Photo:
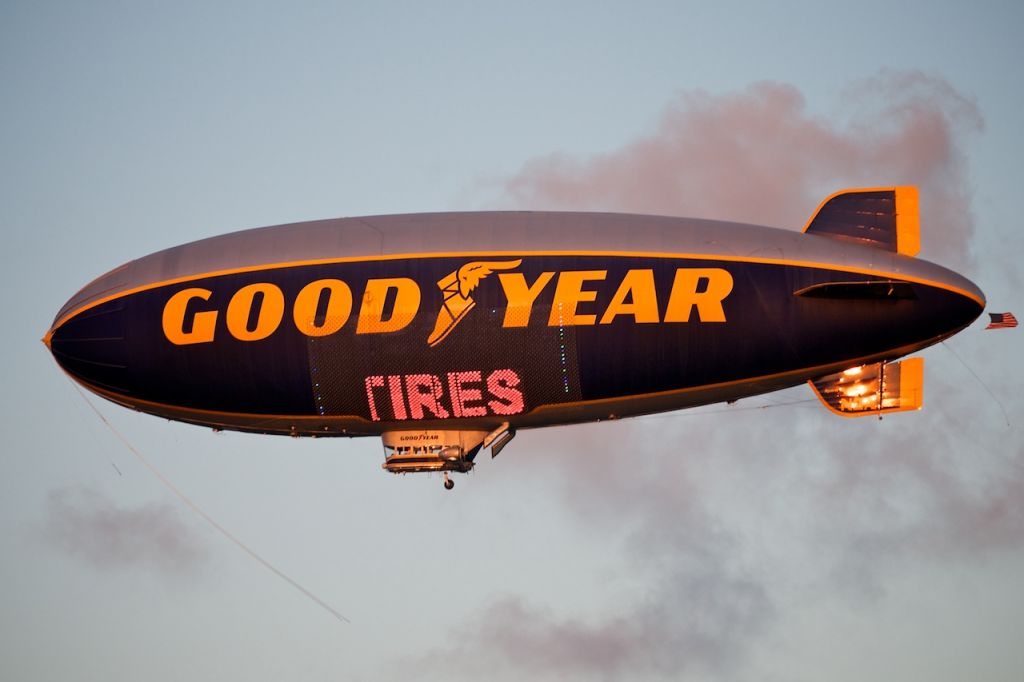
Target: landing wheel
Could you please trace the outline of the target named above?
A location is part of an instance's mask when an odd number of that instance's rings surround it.
[[[445,489],[450,490],[454,488],[455,482],[448,477],[448,473],[446,471],[444,474],[444,485]]]

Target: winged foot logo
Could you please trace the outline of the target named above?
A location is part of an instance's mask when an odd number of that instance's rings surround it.
[[[428,345],[432,347],[442,342],[462,319],[475,307],[475,301],[470,295],[483,279],[497,270],[509,270],[519,267],[521,259],[511,261],[484,261],[467,263],[438,281],[437,285],[443,293],[444,299],[433,331],[428,338]]]

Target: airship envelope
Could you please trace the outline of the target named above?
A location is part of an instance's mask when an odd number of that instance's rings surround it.
[[[442,471],[469,471],[482,448],[500,451],[519,429],[621,418],[744,398],[808,382],[829,410],[847,417],[921,408],[924,370],[920,358],[900,359],[959,332],[983,311],[986,299],[973,283],[946,268],[916,258],[920,239],[917,190],[913,186],[846,190],[826,198],[802,232],[698,219],[603,213],[533,212],[437,213],[346,218],[251,229],[178,246],[129,262],[94,280],[65,303],[43,340],[71,378],[104,398],[139,411],[212,428],[297,436],[382,436],[390,472]]]

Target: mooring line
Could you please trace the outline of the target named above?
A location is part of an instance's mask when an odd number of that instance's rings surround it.
[[[988,393],[1000,408],[1007,426],[1010,427],[1011,425],[1007,412],[999,399],[982,379],[975,372],[944,339],[940,344],[951,352],[955,358],[959,361]]]
[[[338,619],[347,623],[352,622],[323,600],[276,567],[244,543],[216,521],[176,486],[117,430],[113,425],[93,404],[76,383],[72,381],[74,388],[97,416],[139,461],[177,498],[227,539],[271,572],[286,582],[316,604]]]

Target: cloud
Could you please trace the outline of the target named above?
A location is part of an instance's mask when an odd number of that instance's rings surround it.
[[[551,430],[521,445],[521,465],[502,472],[530,479],[509,484],[520,487],[539,478],[551,480],[562,497],[566,514],[601,538],[620,559],[618,575],[643,586],[638,596],[591,616],[560,612],[557,605],[523,595],[506,595],[484,605],[450,635],[459,645],[430,652],[421,659],[458,661],[444,671],[448,679],[472,679],[499,669],[511,679],[751,679],[747,666],[783,615],[819,601],[838,600],[862,609],[885,598],[888,577],[905,569],[926,574],[950,563],[982,561],[994,553],[1024,548],[1024,450],[1018,445],[1002,453],[996,444],[977,442],[970,448],[958,447],[949,436],[958,429],[955,414],[970,400],[953,398],[924,413],[854,421],[838,419],[814,404],[803,419],[796,407],[630,420],[615,424]]]
[[[544,609],[531,606],[519,597],[505,597],[487,606],[478,620],[459,634],[462,644],[470,643],[481,655],[469,665],[474,677],[489,669],[514,670],[535,679],[630,679],[653,676],[671,678],[683,672],[719,675],[733,670],[736,660],[732,642],[760,631],[766,621],[767,599],[758,584],[726,579],[712,572],[713,563],[698,576],[689,574],[668,575],[649,598],[628,611],[596,623],[570,618],[561,618]]]
[[[152,504],[133,508],[120,506],[97,491],[78,487],[53,490],[48,494],[44,535],[54,546],[100,569],[132,569],[143,567],[174,575],[188,574],[198,569],[207,559],[206,548],[183,522],[172,507]]]
[[[980,437],[995,408],[941,372],[928,374],[932,404],[926,412],[877,420],[836,420],[798,389],[807,406],[741,412],[793,397],[743,400],[732,414],[700,412],[546,431],[519,449],[522,475],[554,481],[569,516],[619,548],[624,572],[645,583],[645,595],[602,616],[576,617],[513,594],[489,603],[452,633],[459,647],[429,652],[422,660],[448,654],[465,667],[445,674],[475,678],[493,671],[551,679],[694,679],[731,677],[741,670],[782,611],[819,598],[883,598],[883,576],[905,561],[963,560],[1024,545],[1024,451],[1000,449],[1016,430]],[[605,154],[580,159],[557,153],[528,161],[518,173],[493,187],[499,204],[527,209],[602,210],[716,218],[800,229],[821,198],[841,187],[916,184],[922,192],[922,255],[957,269],[969,266],[973,225],[965,145],[984,125],[976,104],[940,78],[916,72],[889,72],[852,84],[840,98],[838,115],[811,114],[799,89],[782,83],[759,83],[737,93],[682,92],[663,112],[654,131]],[[932,365],[950,371],[950,358],[939,354]]]
[[[683,92],[663,111],[655,131],[606,154],[580,159],[556,153],[527,162],[521,170],[498,185],[499,203],[527,209],[602,210],[712,218],[800,229],[823,197],[842,187],[914,184],[921,187],[925,256],[939,254],[951,265],[960,266],[973,229],[967,190],[963,145],[968,135],[984,127],[978,107],[940,78],[916,72],[886,73],[851,85],[841,99],[842,114],[828,118],[808,112],[804,96],[792,85],[762,81],[740,92],[715,95],[703,91]]]
[[[624,422],[616,425],[557,429],[542,435],[522,434],[523,463],[513,471],[535,482],[538,476],[552,479],[563,495],[568,513],[596,530],[608,542],[609,550],[627,556],[619,578],[640,586],[639,598],[612,607],[601,616],[587,618],[561,614],[522,596],[507,595],[488,604],[454,633],[455,648],[429,652],[420,663],[440,658],[459,662],[460,669],[446,668],[445,675],[468,679],[505,670],[510,678],[551,679],[640,679],[721,678],[734,673],[750,644],[774,621],[775,609],[765,581],[749,563],[735,536],[712,515],[713,508],[707,505],[705,466],[723,436],[704,431],[679,439],[650,424]],[[685,450],[666,450],[664,442],[687,443]],[[529,481],[512,482],[514,487],[525,487]]]
[[[827,435],[822,425],[822,441],[830,444],[821,455],[829,461],[830,475],[809,491],[803,503],[817,518],[806,527],[806,535],[826,550],[833,574],[829,587],[849,587],[880,595],[880,579],[892,566],[923,559],[933,562],[971,561],[995,553],[1024,547],[1024,448],[1020,444],[1019,430],[997,423],[994,427],[1006,442],[987,444],[976,429],[962,430],[956,419],[965,415],[980,423],[995,410],[989,402],[971,405],[971,395],[958,396],[951,392],[933,401],[930,414],[920,416],[913,428],[891,430],[873,447],[860,440],[855,445]],[[962,446],[951,435],[964,434],[975,442]]]

